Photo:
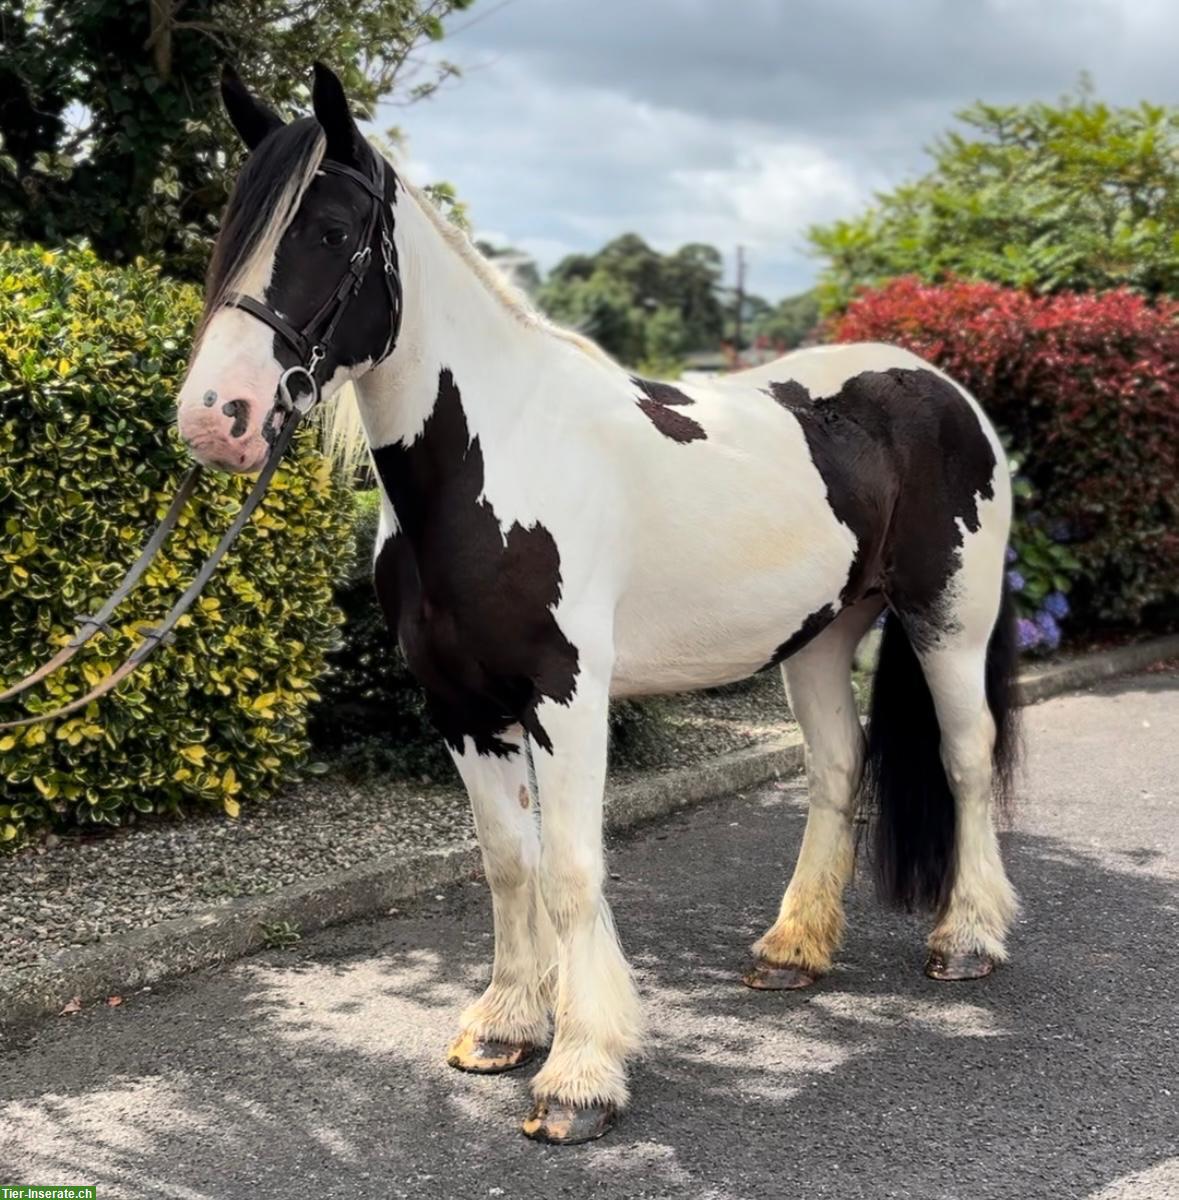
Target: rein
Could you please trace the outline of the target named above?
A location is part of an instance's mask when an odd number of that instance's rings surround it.
[[[385,164],[376,154],[375,179],[334,161],[321,163],[320,171],[344,177],[364,188],[371,202],[361,241],[338,285],[303,328],[297,331],[279,313],[253,297],[233,293],[225,298],[226,306],[240,308],[270,326],[297,353],[299,363],[286,369],[281,376],[267,425],[277,411],[286,414],[281,430],[274,439],[263,468],[235,518],[158,628],[149,630],[120,666],[84,695],[48,712],[0,724],[0,730],[31,725],[73,713],[109,692],[138,669],[159,646],[169,639],[179,620],[193,606],[262,499],[299,425],[318,403],[322,394],[315,372],[323,360],[348,305],[362,285],[374,258],[374,242],[379,241],[385,286],[390,306],[390,336],[377,362],[383,361],[395,348],[401,328],[403,295],[393,247],[390,210],[385,198]],[[165,515],[121,581],[96,613],[79,618],[77,628],[69,642],[45,664],[0,693],[1,702],[23,693],[69,662],[100,630],[109,629],[109,619],[148,568],[170,536],[194,492],[205,469],[198,463],[186,473]]]

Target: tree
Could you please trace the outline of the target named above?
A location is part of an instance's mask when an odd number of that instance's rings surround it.
[[[931,282],[955,275],[1048,292],[1129,286],[1150,295],[1179,293],[1179,110],[1145,103],[1131,108],[1112,108],[1094,99],[1084,78],[1078,93],[1059,102],[1006,106],[977,104],[957,115],[968,130],[947,132],[933,147],[934,168],[926,177],[878,196],[875,206],[856,218],[810,229],[809,239],[826,264],[820,281],[824,309],[843,309],[858,288],[901,275],[916,275]]]
[[[723,334],[724,312],[717,294],[723,269],[722,257],[713,246],[689,243],[670,255],[660,254],[635,234],[625,234],[604,246],[596,255],[569,255],[554,268],[537,297],[542,308],[554,318],[582,330],[622,362],[635,367],[643,365],[668,374],[677,359],[690,350],[717,346]]]
[[[796,348],[812,333],[819,321],[819,299],[814,289],[782,300],[775,306],[766,305],[763,310],[754,312],[749,326],[752,339],[786,350]]]
[[[650,314],[636,304],[625,281],[612,276],[605,270],[597,270],[588,276],[575,275],[571,278],[548,279],[537,297],[542,309],[555,319],[593,338],[605,350],[624,364],[636,366],[646,359],[646,322]]]
[[[85,236],[103,257],[120,262],[141,254],[161,256],[170,272],[199,278],[239,157],[238,143],[222,117],[216,86],[222,63],[233,63],[247,83],[282,111],[306,110],[306,81],[312,61],[322,59],[338,69],[353,101],[367,110],[396,88],[407,102],[426,96],[457,70],[446,61],[415,74],[411,55],[422,43],[442,38],[444,18],[471,0],[151,0],[0,0],[0,237],[51,242]]]

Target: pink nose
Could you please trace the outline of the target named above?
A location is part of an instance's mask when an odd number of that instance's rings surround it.
[[[265,458],[269,445],[264,432],[265,415],[264,406],[256,398],[240,396],[224,400],[216,391],[209,389],[200,399],[181,406],[178,416],[179,432],[198,460],[208,465],[235,472],[249,472],[257,469]]]

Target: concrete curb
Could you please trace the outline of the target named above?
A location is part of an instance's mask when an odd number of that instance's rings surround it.
[[[1031,704],[1067,691],[1086,688],[1114,676],[1130,673],[1179,656],[1179,634],[1156,638],[1111,650],[1092,653],[1071,661],[1024,673],[1019,680],[1019,699],[1021,704]]]
[[[380,914],[400,900],[474,876],[482,865],[476,843],[468,841],[410,857],[391,855],[262,895],[243,898],[191,915],[115,936],[97,945],[60,954],[31,980],[0,982],[0,1027],[58,1013],[74,995],[88,1001],[140,988],[251,954],[265,947],[264,926],[287,922],[306,934],[328,926]],[[799,770],[805,760],[800,737],[792,736],[749,750],[722,756],[714,762],[660,772],[607,790],[607,826],[616,832],[726,793],[747,789]],[[1028,704],[1179,656],[1179,634],[1099,653],[1023,675],[1019,684],[1020,703]]]

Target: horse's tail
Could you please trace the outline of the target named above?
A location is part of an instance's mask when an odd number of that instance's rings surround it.
[[[864,803],[876,811],[875,861],[881,896],[900,906],[940,909],[948,900],[955,873],[956,808],[940,755],[940,732],[934,702],[919,661],[899,618],[890,610],[886,619],[872,696],[863,787]],[[1016,710],[1014,686],[1017,651],[1014,602],[1005,589],[998,617],[990,636],[985,665],[986,694],[996,733],[993,754],[993,780],[997,800],[1002,804],[1008,798],[1017,747]]]

